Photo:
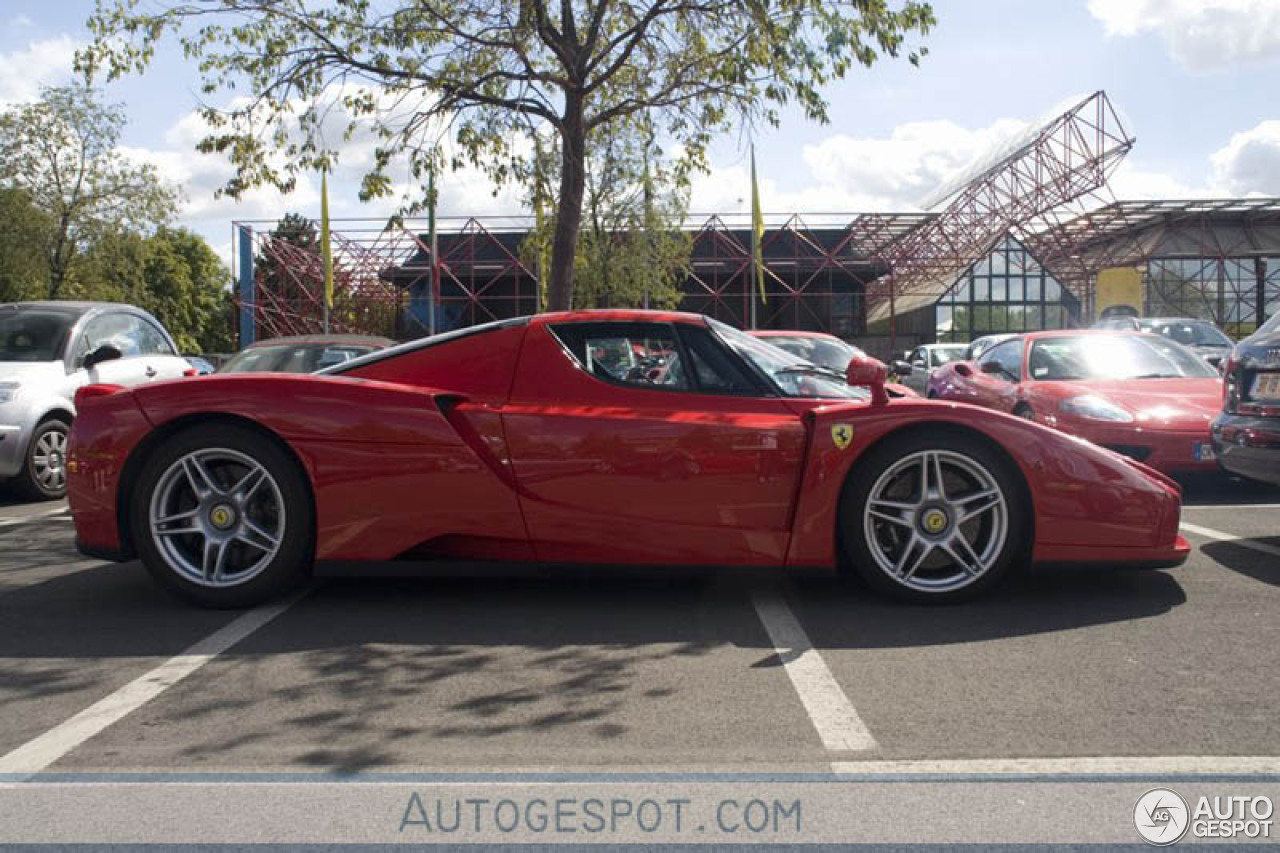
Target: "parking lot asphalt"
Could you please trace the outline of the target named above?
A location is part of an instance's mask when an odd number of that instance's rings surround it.
[[[1026,574],[985,600],[952,607],[910,607],[885,602],[821,572],[576,570],[318,581],[297,599],[243,630],[241,613],[194,610],[159,591],[137,563],[110,565],[78,556],[64,505],[0,503],[0,756],[39,754],[38,768],[59,771],[141,770],[258,771],[673,769],[825,770],[834,762],[1104,756],[1280,756],[1280,678],[1273,664],[1280,641],[1280,490],[1207,478],[1187,484],[1183,531],[1196,547],[1187,565],[1171,571],[1057,571]],[[236,631],[224,651],[206,639]],[[175,658],[203,641],[199,658]]]

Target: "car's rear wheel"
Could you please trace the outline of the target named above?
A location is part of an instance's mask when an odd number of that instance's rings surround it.
[[[162,586],[187,600],[208,607],[245,607],[265,601],[302,582],[310,562],[314,538],[314,511],[304,476],[295,461],[270,439],[242,426],[200,426],[177,434],[161,445],[145,464],[131,499],[132,534],[145,567]]]
[[[897,598],[914,602],[945,602],[971,597],[998,583],[1022,561],[1027,525],[1027,509],[1009,460],[982,442],[965,436],[916,434],[885,443],[860,460],[841,507],[842,539],[848,566],[872,588]]]
[[[13,485],[19,494],[33,500],[56,500],[66,495],[66,471],[65,467],[67,442],[70,426],[66,421],[56,418],[50,418],[40,423],[36,428],[28,444],[22,470],[14,480]]]

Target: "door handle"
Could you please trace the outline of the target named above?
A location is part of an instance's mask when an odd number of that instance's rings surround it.
[[[147,378],[153,378],[156,376],[157,372],[153,366],[148,365],[145,370],[145,374]]]

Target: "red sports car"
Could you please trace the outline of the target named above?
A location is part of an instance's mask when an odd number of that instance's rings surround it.
[[[975,362],[958,362],[939,369],[930,382],[929,397],[985,406],[1042,423],[1108,448],[1165,472],[1217,471],[1209,426],[1222,405],[1222,381],[1216,370],[1184,346],[1161,336],[1134,332],[1096,331],[1052,331],[1025,334],[1005,341],[984,352]]]
[[[1182,563],[1190,548],[1178,534],[1180,494],[1176,484],[1149,468],[1034,424],[994,412],[916,399],[887,400],[882,363],[857,359],[847,378],[871,389],[855,388],[744,333],[702,316],[667,312],[605,311],[550,314],[493,323],[397,346],[312,375],[217,375],[135,388],[93,385],[81,392],[70,448],[70,500],[82,552],[120,560],[137,554],[159,583],[189,600],[208,606],[245,606],[282,592],[312,571],[353,571],[353,564],[400,560],[510,560],[556,563],[847,567],[881,590],[914,600],[944,600],[978,593],[1029,562],[1076,562],[1163,567]]]

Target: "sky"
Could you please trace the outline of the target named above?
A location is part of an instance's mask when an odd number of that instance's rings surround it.
[[[711,172],[694,180],[691,211],[741,213],[750,209],[748,144],[755,143],[763,209],[778,214],[917,210],[933,190],[993,146],[1068,100],[1105,88],[1136,144],[1111,181],[1118,198],[1280,196],[1280,0],[932,0],[939,24],[923,41],[930,51],[918,67],[887,59],[826,88],[831,122],[817,125],[790,111],[779,128],[725,134],[712,148]],[[277,218],[292,210],[319,217],[318,179],[305,181],[287,198],[261,188],[236,201],[212,195],[232,171],[221,157],[194,152],[203,129],[196,111],[198,77],[175,48],[162,49],[146,74],[113,82],[106,88],[107,99],[124,104],[129,122],[121,143],[127,155],[155,165],[163,177],[181,186],[185,198],[178,222],[204,235],[225,258],[230,253],[232,221]],[[91,0],[0,0],[0,107],[36,98],[41,86],[70,80],[73,52],[89,38],[84,23],[93,7]],[[494,190],[480,174],[470,171],[448,175],[441,183],[441,216],[522,214],[518,192]],[[369,139],[357,139],[343,149],[330,185],[332,216],[384,218],[397,207],[393,200],[361,205],[355,192],[373,149]]]

